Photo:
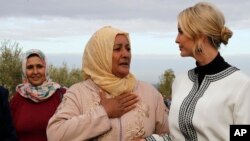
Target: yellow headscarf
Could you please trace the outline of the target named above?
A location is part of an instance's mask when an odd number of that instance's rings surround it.
[[[106,26],[102,28],[95,32],[88,42],[85,48],[85,50],[83,56],[83,75],[85,80],[90,78],[100,87],[108,92],[113,96],[117,96],[124,93],[128,92],[132,92],[135,87],[136,83],[136,80],[134,76],[130,73],[125,77],[124,78],[120,78],[112,74],[112,60],[113,48],[115,40],[116,35],[119,34],[123,34],[127,36],[127,37],[129,41],[129,35],[128,33],[112,27],[110,26]]]

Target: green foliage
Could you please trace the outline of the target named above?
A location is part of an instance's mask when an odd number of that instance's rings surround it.
[[[70,70],[67,66],[67,64],[65,63],[63,63],[63,66],[57,68],[52,65],[49,66],[49,72],[50,76],[53,81],[58,83],[62,85],[63,86],[69,87],[73,84],[79,82],[83,80],[82,71],[80,69],[74,68]]]
[[[172,90],[172,84],[175,77],[174,73],[172,69],[169,69],[165,71],[163,75],[161,75],[160,80],[160,81],[157,85],[157,87],[160,93],[163,95],[164,99],[165,99],[171,96]]]
[[[18,43],[9,41],[3,41],[1,42],[0,51],[0,85],[4,86],[5,87],[9,90],[11,95],[14,91],[15,93],[15,88],[18,84],[22,83],[21,72],[21,61],[22,49],[20,48]],[[62,67],[55,67],[52,65],[49,66],[49,72],[50,76],[54,82],[56,82],[62,85],[63,86],[69,87],[73,84],[79,82],[83,80],[82,70],[81,70],[77,68],[69,69],[66,63],[62,63]],[[175,77],[174,73],[171,69],[167,69],[164,73],[160,78],[160,82],[156,86],[163,96],[165,98],[171,96],[171,89],[173,81]]]
[[[0,85],[4,86],[5,87],[9,90],[11,95],[15,90],[16,85],[22,82],[21,69],[21,51],[22,49],[20,48],[18,43],[9,41],[10,40],[3,40],[5,41],[1,41],[0,46]]]

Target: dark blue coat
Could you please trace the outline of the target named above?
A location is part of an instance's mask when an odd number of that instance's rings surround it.
[[[8,90],[0,86],[0,141],[17,141],[17,137],[16,134],[12,121],[10,108],[8,98],[8,94],[9,94]]]

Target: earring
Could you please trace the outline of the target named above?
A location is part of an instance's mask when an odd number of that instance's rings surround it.
[[[201,47],[198,47],[197,50],[197,52],[202,53],[203,51]]]

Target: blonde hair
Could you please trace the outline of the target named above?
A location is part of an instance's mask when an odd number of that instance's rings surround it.
[[[178,15],[178,23],[180,27],[184,34],[195,41],[194,53],[200,46],[199,37],[202,34],[208,37],[209,40],[211,45],[218,49],[219,49],[221,42],[225,45],[229,44],[228,43],[228,39],[232,37],[233,33],[230,29],[225,26],[225,20],[224,16],[221,11],[211,4],[206,2],[199,2],[193,6],[185,9]]]

